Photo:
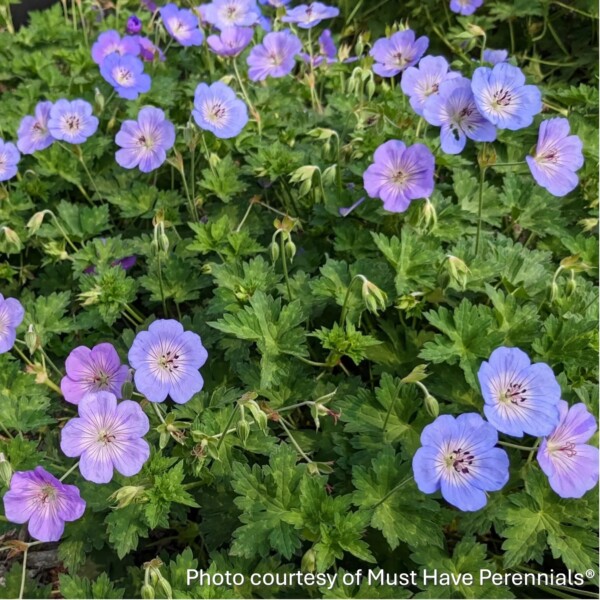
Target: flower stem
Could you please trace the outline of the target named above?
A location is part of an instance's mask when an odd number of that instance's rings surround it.
[[[494,168],[499,167],[507,167],[523,165],[526,163],[524,161],[520,161],[518,162],[517,162],[496,163],[490,166]]]
[[[296,449],[305,460],[309,463],[313,462],[303,450],[295,439],[291,433],[289,429],[285,424],[283,420],[280,420],[279,423],[286,433],[288,438]]]
[[[185,174],[185,173],[182,169],[181,174],[183,183],[190,210],[192,217],[196,222],[199,221],[199,216],[194,202],[191,196]],[[212,171],[212,166],[211,169]],[[204,142],[204,138],[203,139]]]
[[[284,242],[282,234],[280,237],[280,252],[282,260],[283,269],[286,286],[288,294],[288,299],[290,302],[293,298],[290,283],[288,271],[286,254]]]
[[[509,442],[499,441],[498,444],[507,447],[524,451],[530,452],[535,449],[535,445],[533,448],[510,443]]]
[[[152,403],[154,409],[158,417],[162,424],[166,425],[165,419],[164,418],[160,409],[156,403]]]
[[[234,233],[239,233],[250,213],[252,208],[255,203],[255,201],[251,200],[247,209],[242,219],[239,224],[234,231]]]
[[[341,312],[339,325],[342,326],[345,321],[347,310],[347,306],[349,299],[350,295],[350,291],[355,281],[361,279],[359,280],[365,281],[365,277],[359,274],[353,277],[347,289],[344,299]]]
[[[23,559],[22,574],[20,588],[19,596],[19,600],[22,600],[24,597],[26,574],[27,559],[28,555],[29,545],[27,545],[24,550]]]
[[[236,402],[232,412],[223,432],[219,437],[219,442],[218,440],[217,446],[214,453],[218,456],[219,451],[225,437],[230,430],[229,429],[232,424],[239,407],[239,404]]]
[[[478,217],[478,221],[476,237],[475,248],[475,256],[478,256],[480,245],[482,222],[483,200],[483,190],[486,171],[486,167],[480,167],[479,190]]]
[[[411,475],[397,485],[391,490],[380,500],[374,505],[370,508],[372,509],[376,508],[382,504],[391,496],[403,487],[408,483],[409,483],[413,480],[413,476]]]
[[[63,481],[75,470],[76,470],[79,465],[80,461],[78,461],[67,470],[60,479],[59,481]]]
[[[161,296],[162,305],[164,318],[168,318],[167,308],[166,303],[163,284],[162,269],[160,255],[160,250],[158,250],[157,255],[158,278],[159,282],[159,288]]]
[[[256,121],[258,129],[259,136],[263,135],[262,134],[262,127],[261,118],[259,113],[251,101],[242,80],[237,63],[237,59],[235,57],[232,61],[236,78],[242,94],[252,114]]]

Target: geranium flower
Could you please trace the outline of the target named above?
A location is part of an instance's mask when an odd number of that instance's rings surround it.
[[[129,369],[127,365],[123,365],[116,350],[111,343],[101,343],[91,348],[80,346],[72,350],[68,356],[65,363],[66,374],[61,381],[61,390],[66,400],[73,404],[78,404],[85,395],[92,392],[108,391],[120,398],[122,389],[125,382],[130,380]]]
[[[134,38],[126,35],[122,39],[120,35],[116,30],[109,30],[100,34],[97,40],[93,45],[91,51],[93,60],[96,64],[101,65],[105,58],[114,53],[121,55],[130,54],[135,56],[139,54],[139,46]]]
[[[579,180],[576,171],[582,167],[584,162],[582,151],[582,143],[579,137],[575,135],[570,135],[570,126],[568,120],[564,118],[553,118],[542,122],[540,126],[537,146],[534,156],[527,156],[526,161],[536,182],[554,196],[561,197],[572,191],[578,184]]]
[[[201,129],[210,131],[217,137],[223,139],[235,137],[243,130],[248,121],[248,111],[245,103],[239,99],[231,88],[222,82],[216,82],[209,86],[204,83],[199,84],[196,89],[194,99],[194,109],[192,113],[194,120]]]
[[[203,16],[206,21],[218,29],[222,29],[230,27],[247,27],[257,24],[261,16],[261,12],[256,3],[256,0],[214,0],[204,7]]]
[[[562,498],[580,498],[598,483],[599,475],[599,449],[586,443],[596,431],[597,427],[596,421],[583,402],[569,408],[567,401],[561,400],[558,405],[560,417],[557,427],[548,437],[543,439],[537,454],[537,459],[543,471],[548,477],[551,488]]]
[[[259,3],[263,5],[269,5],[275,8],[278,8],[286,6],[289,4],[290,0],[259,0]]]
[[[330,30],[325,28],[318,39],[319,45],[319,53],[313,56],[313,66],[317,67],[325,61],[330,64],[337,62],[337,49]],[[303,53],[299,56],[306,62],[310,62],[310,55],[307,53]]]
[[[105,59],[100,68],[101,74],[108,83],[113,86],[118,96],[127,99],[132,100],[136,99],[141,93],[145,93],[149,91],[151,86],[151,77],[143,72],[144,68],[143,63],[139,58],[129,55],[120,56],[116,54],[112,54]]]
[[[16,175],[18,170],[17,165],[20,160],[20,154],[16,146],[10,142],[5,142],[0,138],[0,181],[7,181]]]
[[[74,144],[79,144],[84,142],[92,135],[96,132],[99,122],[97,117],[93,116],[91,104],[81,99],[70,101],[65,99],[61,99],[52,105],[50,112],[50,117],[48,121],[48,128],[51,134],[55,139]]]
[[[262,43],[253,47],[247,59],[249,67],[248,76],[253,81],[260,81],[270,77],[278,78],[288,75],[293,69],[295,65],[295,57],[302,50],[302,44],[298,37],[293,34],[288,30],[270,33],[265,36]]]
[[[139,111],[137,121],[127,120],[123,122],[120,129],[115,138],[115,142],[121,149],[116,152],[115,157],[118,164],[127,169],[138,167],[141,172],[147,173],[161,166],[166,159],[167,151],[175,144],[175,128],[171,122],[166,119],[163,110],[150,106],[145,106]]]
[[[76,486],[64,484],[48,472],[42,467],[38,466],[32,471],[15,472],[11,478],[9,490],[4,496],[4,513],[9,522],[21,524],[28,522],[28,532],[34,539],[44,542],[54,542],[60,540],[64,530],[65,522],[70,522],[81,518],[85,510],[86,503],[80,496],[80,492]]]
[[[411,106],[418,115],[422,116],[424,103],[430,96],[438,94],[440,84],[447,80],[459,77],[459,73],[449,71],[449,65],[445,58],[438,56],[425,56],[419,62],[418,67],[410,66],[403,72],[401,83],[401,88],[404,93],[409,96]]]
[[[484,361],[479,369],[478,376],[485,404],[484,413],[489,422],[499,431],[520,438],[525,433],[535,436],[549,435],[555,429],[559,419],[558,403],[561,395],[561,390],[552,370],[546,363],[532,364],[527,354],[517,348],[500,347],[493,351],[488,361]]]
[[[451,0],[450,5],[450,9],[454,12],[466,16],[473,14],[476,10],[478,8],[483,4],[483,0]]]
[[[19,300],[12,298],[6,298],[0,293],[0,354],[8,352],[14,345],[16,338],[16,330],[23,320],[25,312],[23,307]],[[0,158],[2,152],[0,147]]]
[[[404,212],[412,200],[429,197],[432,193],[434,188],[434,174],[435,160],[433,154],[425,145],[418,143],[408,147],[403,142],[396,140],[391,140],[378,147],[374,154],[374,163],[369,166],[363,175],[364,187],[371,198],[379,198],[383,201],[385,210],[393,212]]]
[[[127,34],[132,35],[138,35],[142,30],[142,23],[140,19],[135,15],[131,15],[128,19],[126,23],[126,30]]]
[[[394,34],[389,38],[382,38],[377,40],[370,51],[370,55],[374,58],[375,62],[373,66],[373,71],[377,74],[383,77],[394,77],[399,73],[416,64],[427,50],[429,43],[429,39],[425,36],[421,36],[416,40],[414,31],[407,29]]]
[[[166,30],[177,42],[183,46],[197,46],[201,45],[204,38],[202,31],[198,27],[198,20],[195,14],[191,10],[185,9],[179,9],[174,3],[169,3],[160,9],[160,14]]]
[[[140,49],[140,58],[147,62],[151,62],[158,58],[161,62],[165,61],[165,53],[148,38],[141,36],[134,36],[139,45]]]
[[[490,49],[486,49],[483,53],[483,60],[493,65],[499,64],[508,60],[508,51],[504,49],[496,50]]]
[[[282,22],[292,23],[297,24],[299,28],[308,29],[317,25],[323,20],[333,18],[339,16],[339,8],[328,6],[319,2],[313,2],[308,5],[304,4],[288,10],[285,16],[281,17]]]
[[[444,152],[450,154],[458,154],[464,149],[467,138],[480,142],[493,142],[496,138],[496,128],[480,114],[474,101],[469,79],[460,77],[443,82],[439,87],[439,94],[428,97],[423,108],[423,116],[428,123],[441,127],[441,147]]]
[[[239,55],[249,44],[254,34],[254,30],[249,27],[227,27],[222,29],[219,35],[212,35],[207,38],[208,45],[213,52],[221,56],[234,57]]]
[[[501,129],[517,130],[531,125],[534,116],[542,111],[541,92],[535,85],[525,85],[525,77],[519,68],[507,63],[501,63],[496,65],[491,69],[487,67],[480,67],[475,70],[472,79],[472,86],[475,102],[481,114],[489,121]]]
[[[70,419],[61,431],[60,447],[65,455],[72,458],[80,457],[79,469],[84,478],[95,483],[107,483],[111,481],[114,468],[121,474],[129,477],[138,473],[150,455],[149,444],[142,438],[149,431],[149,421],[139,404],[130,400],[124,400],[118,404],[115,395],[109,392],[89,393],[82,398],[78,406],[79,417]]]
[[[432,423],[425,427],[421,435],[422,447],[417,450],[412,463],[415,481],[419,490],[425,493],[433,493],[440,490],[443,497],[451,504],[463,511],[477,511],[487,504],[487,492],[500,490],[509,480],[509,461],[506,452],[502,449],[495,447],[498,441],[498,432],[477,413],[466,413],[455,418],[449,415],[441,415]]]
[[[28,154],[43,150],[50,146],[55,141],[48,129],[48,121],[53,102],[44,101],[37,104],[34,112],[34,116],[28,115],[22,119],[17,132],[18,137],[17,146],[21,153]]]
[[[208,356],[199,336],[193,332],[184,330],[182,325],[176,320],[164,319],[155,321],[149,326],[148,331],[142,331],[138,333],[129,351],[129,363],[136,369],[134,378],[137,389],[151,402],[163,402],[168,395],[177,403],[183,404],[189,401],[193,395],[202,389],[204,382],[198,370],[206,361]]]

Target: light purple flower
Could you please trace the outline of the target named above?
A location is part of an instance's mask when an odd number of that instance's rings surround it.
[[[122,39],[120,35],[116,30],[109,30],[100,34],[97,40],[93,45],[91,50],[92,58],[96,64],[101,65],[105,58],[111,54],[116,53],[120,55],[130,54],[136,56],[139,54],[139,46],[134,38],[130,36],[124,36]]]
[[[74,144],[79,144],[84,142],[92,135],[96,132],[99,122],[97,117],[93,116],[91,104],[83,100],[79,99],[71,101],[65,99],[59,99],[52,107],[50,111],[50,117],[48,121],[48,128],[51,134],[55,139]]]
[[[543,471],[548,477],[551,488],[562,498],[580,498],[598,483],[599,475],[599,449],[586,443],[593,435],[597,428],[596,420],[583,403],[577,404],[569,408],[567,401],[561,400],[558,405],[560,420],[558,426],[548,437],[543,439],[537,454],[537,459]]]
[[[17,146],[21,153],[28,154],[43,150],[50,146],[54,140],[48,129],[48,121],[52,104],[50,101],[44,101],[37,104],[34,112],[34,116],[28,115],[22,119],[17,132],[18,137]]]
[[[483,59],[484,61],[493,65],[499,64],[503,62],[507,62],[508,58],[508,51],[504,49],[496,50],[490,49],[486,49],[483,53]]]
[[[253,81],[260,81],[265,79],[270,76],[275,78],[287,76],[293,69],[295,65],[295,56],[301,52],[302,44],[298,37],[287,30],[270,33],[265,36],[262,43],[253,47],[247,59],[247,63],[250,67],[248,73],[249,78]]]
[[[66,401],[77,405],[85,395],[92,392],[109,391],[121,399],[121,390],[125,382],[130,380],[129,369],[127,365],[123,365],[116,350],[111,343],[101,343],[91,348],[80,346],[72,350],[68,356],[65,363],[66,374],[61,381],[61,389]]]
[[[478,8],[483,4],[483,0],[451,0],[450,5],[450,9],[454,12],[466,16],[473,14],[476,10]]]
[[[141,36],[134,36],[139,45],[140,49],[140,58],[147,62],[151,62],[158,58],[161,62],[165,61],[165,55],[162,50],[153,43],[149,38]]]
[[[317,67],[325,61],[328,65],[337,62],[337,49],[330,30],[325,28],[318,39],[319,45],[319,53],[313,56],[313,66]],[[310,62],[310,55],[307,53],[303,53],[299,56],[306,62]]]
[[[441,127],[441,149],[448,154],[458,154],[464,149],[467,138],[480,142],[493,142],[496,138],[496,128],[480,114],[474,101],[469,79],[459,77],[443,82],[439,87],[439,94],[428,97],[423,108],[423,116],[428,123]]]
[[[135,15],[131,15],[128,19],[126,23],[126,33],[130,35],[138,35],[142,30],[142,23],[140,19]]]
[[[16,338],[16,330],[23,320],[25,312],[21,303],[16,298],[6,298],[0,293],[0,354],[8,352],[14,345]]]
[[[410,28],[393,34],[390,38],[381,38],[376,41],[371,49],[370,54],[374,59],[373,71],[377,74],[383,77],[394,77],[399,73],[416,64],[427,50],[429,43],[429,39],[424,35],[415,40],[415,33]]]
[[[525,77],[519,68],[507,63],[501,63],[496,65],[491,69],[487,67],[480,67],[475,70],[472,79],[472,86],[475,102],[481,114],[489,121],[501,129],[517,130],[531,125],[534,116],[542,111],[541,92],[535,85],[525,85]]]
[[[428,494],[441,490],[442,496],[451,504],[463,511],[477,511],[487,504],[487,492],[500,490],[509,480],[509,461],[505,450],[495,447],[498,441],[498,432],[477,413],[466,413],[455,418],[449,415],[442,415],[436,418],[434,422],[425,427],[421,435],[422,447],[417,450],[412,462],[415,481],[420,491]]]
[[[138,332],[129,352],[129,363],[136,369],[134,378],[137,389],[151,402],[163,402],[168,395],[177,403],[182,404],[187,402],[202,389],[204,382],[198,370],[206,362],[208,355],[198,335],[190,331],[185,331],[179,321],[168,319],[154,321],[146,331]]]
[[[334,7],[328,6],[319,2],[313,2],[308,5],[304,4],[288,10],[286,15],[281,18],[282,22],[297,24],[299,28],[308,29],[317,25],[323,20],[333,18],[339,16],[339,9]]]
[[[522,437],[524,433],[536,436],[550,435],[558,423],[559,413],[557,406],[561,395],[561,390],[552,370],[546,363],[532,363],[526,353],[517,348],[500,347],[493,351],[488,361],[484,361],[479,369],[478,376],[485,404],[484,413],[489,422],[500,432],[517,437]]]
[[[412,66],[407,68],[402,75],[401,88],[404,93],[409,96],[411,106],[416,113],[421,116],[423,115],[423,107],[427,98],[433,95],[437,95],[441,83],[447,80],[459,77],[459,73],[449,71],[449,66],[445,58],[438,56],[425,56],[420,61],[417,67]]]
[[[148,10],[153,13],[157,10],[158,7],[157,7],[156,3],[152,0],[141,0],[141,4]]]
[[[70,522],[81,518],[85,510],[86,503],[80,496],[80,492],[76,486],[64,484],[39,465],[32,471],[15,472],[11,479],[9,491],[4,495],[4,513],[9,522],[21,524],[29,522],[28,527],[29,534],[35,539],[44,542],[56,542],[60,539],[64,531],[65,522]]]
[[[148,92],[151,86],[151,80],[150,76],[144,73],[144,66],[142,60],[134,56],[128,55],[120,56],[117,54],[113,54],[105,58],[100,68],[101,74],[108,83],[113,86],[118,96],[130,100],[136,100],[140,94]]]
[[[199,84],[195,91],[193,117],[200,129],[211,131],[217,137],[223,139],[235,137],[243,130],[248,121],[248,112],[246,104],[236,96],[235,92],[228,86],[220,81],[209,86],[204,83]]]
[[[261,16],[261,12],[256,3],[256,0],[215,0],[204,7],[204,19],[218,29],[222,29],[230,27],[247,27],[257,24]]]
[[[122,475],[130,477],[138,473],[150,455],[149,444],[142,438],[149,431],[149,420],[138,403],[128,400],[118,403],[115,395],[109,392],[89,393],[82,398],[78,406],[79,417],[70,419],[61,431],[60,447],[65,455],[72,458],[80,457],[79,467],[81,474],[86,480],[101,484],[111,482],[114,468]]]
[[[175,128],[171,122],[166,119],[163,110],[150,106],[145,106],[139,111],[137,121],[127,120],[123,122],[120,129],[115,138],[115,142],[121,149],[116,152],[115,157],[118,164],[127,169],[138,167],[141,172],[147,173],[161,166],[166,159],[167,151],[175,144]]]
[[[202,31],[199,28],[198,18],[191,10],[185,9],[179,9],[174,3],[169,3],[160,9],[160,14],[166,30],[177,42],[183,46],[197,46],[201,45],[204,38]]]
[[[391,140],[379,146],[374,154],[374,163],[367,168],[363,175],[364,187],[370,197],[379,198],[383,201],[385,210],[392,212],[404,212],[412,200],[429,197],[432,193],[434,188],[434,176],[435,160],[433,154],[425,145],[418,143],[408,147],[403,142],[396,140]]]
[[[212,35],[207,38],[208,45],[213,52],[221,56],[235,57],[239,55],[249,44],[254,34],[254,30],[249,27],[227,27],[222,29],[219,35]]]
[[[564,118],[554,118],[541,122],[535,155],[525,157],[535,181],[554,196],[561,197],[572,191],[578,184],[579,179],[575,172],[582,167],[584,162],[582,151],[582,143],[579,137],[575,135],[570,135],[570,126],[568,120]]]
[[[16,146],[10,142],[5,142],[0,138],[0,181],[7,181],[16,175],[18,170],[17,165],[20,160],[20,154]]]

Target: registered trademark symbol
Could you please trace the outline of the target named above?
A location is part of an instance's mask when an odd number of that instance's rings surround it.
[[[595,571],[593,569],[590,569],[586,570],[585,574],[588,579],[592,579],[595,575]]]

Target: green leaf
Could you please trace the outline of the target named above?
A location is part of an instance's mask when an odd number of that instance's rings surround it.
[[[107,599],[105,600],[113,599],[117,600],[123,598],[126,589],[120,588],[116,588],[109,578],[108,573],[102,573],[97,579],[92,582],[86,577],[80,577],[73,575],[63,574],[59,574],[60,588],[61,595],[66,599],[78,599],[82,598],[89,599]]]
[[[143,516],[144,512],[143,507],[144,506],[133,504],[120,509],[114,510],[108,514],[105,521],[107,527],[108,539],[120,558],[122,558],[130,552],[138,547],[139,537],[147,537],[149,532],[148,526]]]
[[[343,356],[348,356],[357,365],[365,358],[368,348],[380,344],[380,341],[357,330],[351,322],[347,322],[349,323],[344,327],[336,323],[329,329],[324,327],[317,331],[311,334],[320,340],[324,348],[333,351],[333,358],[332,363],[336,362]]]
[[[235,164],[230,154],[227,154],[213,166],[213,169],[206,169],[202,170],[202,178],[199,182],[200,187],[210,192],[224,202],[230,202],[234,196],[241,193],[246,190],[246,185],[240,180],[239,175],[240,171],[239,166]]]

